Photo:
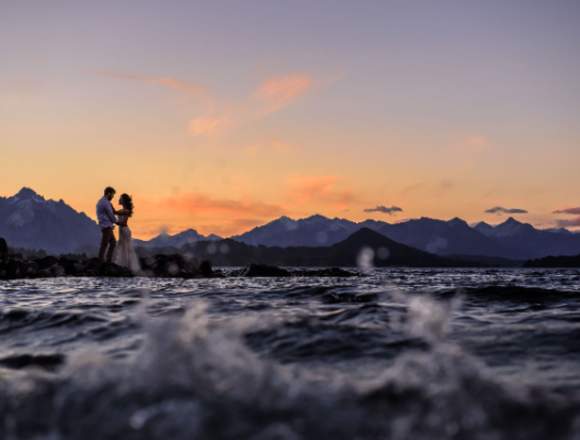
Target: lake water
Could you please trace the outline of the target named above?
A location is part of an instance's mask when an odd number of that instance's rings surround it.
[[[539,439],[580,438],[580,270],[448,269],[380,269],[358,278],[230,278],[201,280],[73,278],[5,281],[0,283],[0,439],[7,439],[293,439]]]

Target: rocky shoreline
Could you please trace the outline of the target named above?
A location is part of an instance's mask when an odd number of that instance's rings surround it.
[[[304,270],[257,264],[248,264],[245,268],[227,271],[215,270],[209,260],[200,261],[195,258],[188,258],[180,254],[160,254],[140,258],[142,271],[136,275],[128,269],[114,264],[102,263],[96,258],[91,258],[81,255],[47,256],[38,257],[10,252],[5,240],[0,238],[0,280],[66,277],[129,277],[140,276],[162,278],[181,278],[186,279],[197,278],[238,277],[303,277],[307,276],[320,277],[347,277],[358,276],[358,273],[336,268]]]

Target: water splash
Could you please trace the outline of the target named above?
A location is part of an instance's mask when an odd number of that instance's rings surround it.
[[[276,324],[257,319],[235,317],[226,322],[213,320],[205,303],[194,301],[182,318],[153,318],[145,313],[146,301],[136,310],[135,318],[146,328],[146,339],[134,357],[118,362],[89,351],[73,357],[58,375],[24,374],[17,382],[0,377],[0,439],[84,439],[121,438],[131,439],[190,438],[312,439],[316,438],[359,439],[432,439],[573,438],[578,431],[578,400],[557,398],[540,388],[498,381],[484,365],[448,340],[449,319],[459,303],[437,301],[431,297],[392,295],[406,307],[405,328],[409,336],[430,341],[423,351],[406,351],[370,380],[330,374],[321,379],[310,373],[309,368],[285,366],[258,355],[245,344],[244,335],[253,329]]]

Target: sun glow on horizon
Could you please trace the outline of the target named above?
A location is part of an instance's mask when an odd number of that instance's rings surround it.
[[[58,9],[43,4],[33,9],[17,2],[3,8],[4,25],[0,31],[0,56],[8,61],[0,73],[0,142],[2,165],[0,193],[8,197],[25,185],[94,216],[94,206],[105,185],[133,195],[137,207],[132,227],[138,237],[149,238],[163,230],[175,232],[191,227],[207,234],[234,235],[283,215],[300,219],[316,213],[360,221],[370,217],[391,222],[420,217],[498,222],[512,214],[539,227],[579,228],[580,130],[577,120],[580,91],[574,85],[580,73],[580,60],[568,57],[580,44],[580,6],[566,1],[558,8],[491,1],[470,6],[446,1],[417,8],[400,2],[381,2],[360,7],[340,2],[331,7],[308,3],[308,9],[284,4],[198,4],[186,2],[170,6],[146,2],[141,9],[115,4],[115,8],[64,1]]]

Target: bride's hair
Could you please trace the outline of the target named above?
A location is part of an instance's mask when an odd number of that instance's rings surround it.
[[[132,216],[134,207],[132,199],[128,194],[123,194],[120,196],[119,203],[130,213],[127,215]]]

